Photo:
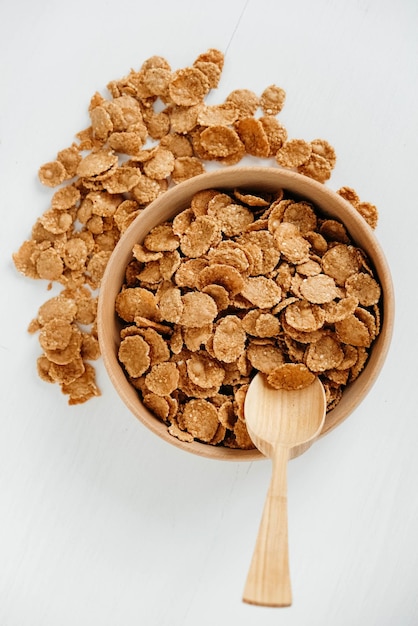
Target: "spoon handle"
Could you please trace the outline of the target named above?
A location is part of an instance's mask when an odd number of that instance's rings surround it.
[[[277,447],[273,458],[271,483],[267,495],[256,542],[244,590],[243,601],[252,604],[276,607],[290,606],[292,602],[289,568],[288,547],[287,490],[287,464],[289,457],[289,449],[284,447]]]

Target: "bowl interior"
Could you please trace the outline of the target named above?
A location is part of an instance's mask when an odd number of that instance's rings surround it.
[[[171,219],[182,210],[188,207],[191,197],[198,191],[209,188],[222,189],[244,188],[255,190],[274,191],[283,188],[303,199],[312,201],[324,216],[337,219],[343,222],[353,241],[367,253],[382,288],[382,321],[381,332],[375,341],[365,368],[358,378],[346,388],[338,405],[328,413],[321,436],[328,433],[350,415],[370,390],[381,370],[389,348],[393,328],[394,308],[393,288],[389,269],[383,252],[370,227],[348,202],[322,184],[296,173],[276,168],[256,167],[230,167],[198,176],[176,186],[159,197],[144,210],[124,233],[113,252],[106,269],[100,290],[98,310],[98,332],[102,355],[109,377],[124,403],[137,418],[157,435],[170,443],[195,454],[221,460],[251,460],[262,458],[258,450],[238,450],[196,442],[188,443],[182,442],[169,434],[166,425],[159,421],[142,403],[135,388],[128,381],[118,361],[117,354],[120,341],[119,334],[120,327],[115,311],[115,299],[123,283],[126,267],[132,258],[132,248],[136,243],[140,243],[154,226]]]

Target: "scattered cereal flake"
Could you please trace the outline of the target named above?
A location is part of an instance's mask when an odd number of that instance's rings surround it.
[[[299,202],[291,203],[284,207],[283,218],[283,222],[291,223],[298,227],[299,230],[303,235],[310,231],[315,231],[317,227],[317,217],[312,207],[309,203],[301,201]]]
[[[39,170],[38,173],[39,179],[41,183],[49,187],[55,187],[59,185],[66,179],[67,173],[63,164],[60,161],[56,160],[44,164]]]
[[[281,299],[281,289],[275,281],[264,276],[258,276],[256,277],[250,277],[246,278],[241,294],[254,305],[260,308],[269,308],[279,303]]]
[[[246,450],[255,448],[254,444],[251,439],[246,428],[245,423],[238,419],[234,426],[233,431],[234,436],[235,440],[235,445],[240,449]]]
[[[361,266],[361,257],[357,248],[350,245],[341,244],[337,244],[326,252],[322,258],[322,265],[324,273],[334,278],[337,285],[344,285],[346,280],[352,275],[357,273]]]
[[[260,99],[260,105],[263,111],[267,115],[277,115],[283,108],[286,96],[286,92],[281,88],[274,84],[267,87],[263,92]]]
[[[212,62],[208,61],[195,61],[193,66],[200,70],[206,77],[209,85],[209,90],[217,87],[219,83],[221,76],[221,70],[218,65]]]
[[[192,352],[195,352],[201,349],[208,341],[211,338],[213,330],[213,324],[211,322],[199,327],[182,327],[182,334],[185,347]]]
[[[57,318],[46,322],[42,327],[39,336],[39,343],[44,350],[54,350],[58,349],[61,350],[67,347],[71,339],[73,328],[72,324],[68,321]]]
[[[57,190],[53,195],[51,202],[51,208],[57,210],[64,211],[69,209],[76,205],[79,201],[81,197],[80,191],[73,185],[68,185]]]
[[[130,190],[135,200],[140,204],[147,204],[151,202],[157,198],[163,191],[162,187],[161,182],[150,178],[144,175],[142,175],[139,180],[138,184]]]
[[[322,139],[316,139],[311,141],[312,153],[320,156],[324,158],[328,162],[331,169],[335,168],[336,160],[336,155],[335,150],[326,140]]]
[[[199,257],[205,254],[218,237],[220,232],[220,227],[216,220],[209,216],[198,216],[185,231],[180,238],[180,247],[183,254],[191,258]]]
[[[143,115],[144,121],[149,135],[152,139],[159,140],[167,136],[170,132],[170,117],[167,111],[163,111],[156,113],[152,108],[144,110]],[[161,144],[160,142],[160,147],[164,147]]]
[[[333,301],[338,295],[338,290],[333,278],[324,274],[316,274],[318,275],[308,277],[301,282],[300,291],[302,296],[311,303],[322,304]]]
[[[324,304],[323,308],[325,315],[325,323],[334,323],[343,320],[353,314],[357,307],[359,302],[357,298],[353,296],[348,296],[335,301]]]
[[[185,405],[182,417],[182,424],[187,431],[196,439],[207,442],[211,441],[215,435],[219,422],[217,408],[211,403],[204,399],[192,399]]]
[[[100,356],[101,353],[98,339],[90,333],[82,333],[82,343],[80,353],[83,360],[97,360]]]
[[[271,115],[266,115],[259,118],[259,120],[263,127],[269,144],[269,150],[268,157],[274,157],[275,155],[287,140],[288,134],[286,129],[277,119],[277,118]]]
[[[28,240],[23,242],[18,251],[12,256],[15,267],[23,275],[34,279],[39,278],[38,272],[36,268],[36,264],[34,260],[34,253],[38,250],[36,242],[32,240]]]
[[[308,159],[297,167],[299,173],[309,177],[319,182],[324,183],[330,178],[331,174],[331,167],[329,161],[325,158],[318,154],[312,153]]]
[[[202,164],[200,160],[195,157],[191,156],[180,156],[175,159],[171,176],[173,182],[178,184],[193,177],[204,173],[205,171],[204,165]]]
[[[210,355],[203,351],[199,351],[197,352],[193,352],[189,359],[186,361],[187,369],[187,373],[192,382],[204,388],[209,388],[221,385],[225,376],[225,369],[214,359]]]
[[[348,295],[355,297],[362,306],[370,306],[376,304],[380,300],[381,290],[380,286],[374,278],[368,274],[361,271],[360,273],[351,275],[345,282],[345,287]]]
[[[178,249],[180,241],[178,237],[173,232],[172,225],[168,224],[162,224],[153,228],[144,240],[144,246],[149,250],[154,252],[163,251],[172,251]]]
[[[243,143],[247,154],[263,158],[268,157],[270,152],[270,146],[267,135],[261,122],[261,121],[253,117],[248,117],[246,118],[242,118],[236,122],[235,127],[239,137]]]
[[[138,154],[145,142],[146,137],[148,133],[146,126],[141,121],[140,125],[139,132],[137,130],[133,131],[128,131],[114,132],[109,135],[108,142],[109,146],[116,152],[134,156]]]
[[[181,290],[174,286],[167,289],[162,295],[159,301],[159,308],[162,319],[170,323],[177,323],[180,321],[183,311],[184,305],[181,296]]]
[[[273,343],[264,343],[260,344],[250,340],[247,350],[247,358],[253,367],[260,372],[268,374],[275,368],[281,365],[284,361],[284,355],[282,350],[278,346]]]
[[[172,130],[170,133],[161,138],[160,142],[160,146],[166,148],[171,151],[176,158],[181,157],[193,157],[193,150],[190,141],[188,137],[177,133]]]
[[[208,266],[208,261],[204,258],[200,257],[186,260],[183,260],[179,268],[176,272],[174,278],[176,284],[180,287],[188,287],[194,289],[197,285],[199,276],[201,271]]]
[[[117,315],[127,322],[134,322],[136,317],[140,316],[155,319],[158,315],[157,301],[155,295],[147,289],[137,287],[124,290],[117,295],[115,304]]]
[[[168,428],[168,430],[169,434],[175,437],[181,441],[189,443],[194,441],[194,437],[191,434],[180,429],[176,422],[171,422]]]
[[[378,219],[378,210],[376,206],[371,203],[367,202],[359,202],[356,207],[355,207],[360,214],[362,216],[372,229],[374,229],[377,227]]]
[[[213,345],[214,354],[218,360],[228,363],[235,361],[241,355],[245,348],[246,334],[242,326],[241,320],[237,317],[233,315],[227,315],[219,321],[214,332]]]
[[[100,287],[99,286],[108,262],[111,255],[111,251],[104,250],[96,253],[92,255],[87,264],[87,272],[89,275],[90,281],[94,289],[95,288]]]
[[[277,163],[283,167],[290,168],[294,168],[299,167],[308,161],[312,152],[311,144],[301,139],[292,139],[285,142],[277,152],[275,156]]]
[[[260,103],[259,98],[253,91],[245,89],[238,89],[231,92],[226,99],[226,102],[232,102],[237,109],[239,118],[250,117],[255,113]]]
[[[142,376],[148,369],[150,365],[150,360],[149,356],[150,348],[147,342],[140,335],[136,335],[132,336],[129,336],[122,340],[119,347],[118,356],[119,360],[124,366],[128,374],[132,377],[136,378]]]
[[[67,364],[63,365],[59,365],[55,363],[50,363],[48,373],[53,382],[61,384],[69,384],[73,382],[81,376],[85,371],[85,365],[83,359],[80,357],[76,357],[74,360]]]
[[[104,107],[99,105],[95,107],[90,110],[90,117],[92,125],[93,136],[100,140],[106,141],[109,135],[113,130],[113,124],[110,116],[108,112]]]
[[[49,371],[51,366],[51,362],[47,358],[45,355],[40,355],[37,360],[37,371],[38,375],[44,382],[53,383],[55,382],[51,376],[50,377]]]
[[[95,370],[90,364],[86,363],[84,373],[72,382],[68,383],[63,383],[61,386],[63,393],[69,395],[69,399],[68,401],[69,405],[74,405],[83,403],[92,398],[100,395],[100,391],[96,383],[95,376]]]
[[[343,224],[336,220],[329,219],[322,221],[319,231],[322,236],[326,239],[334,242],[338,242],[348,244],[349,242],[349,237],[347,232]]]
[[[183,326],[190,327],[200,327],[213,321],[217,315],[218,311],[215,301],[207,294],[199,292],[188,292],[181,297],[183,305],[183,309],[179,323]]]
[[[73,178],[76,174],[77,168],[79,164],[82,159],[79,149],[75,144],[58,152],[57,156],[57,160],[63,165],[65,172],[65,178]]]
[[[307,366],[311,371],[318,372],[322,372],[339,366],[343,360],[344,354],[342,347],[339,341],[332,336],[324,334],[318,341],[310,343],[307,349],[305,356]]]
[[[227,126],[221,125],[216,125],[205,128],[200,135],[200,140],[203,147],[212,157],[219,158],[226,158],[246,150],[244,146],[235,130]]]
[[[145,384],[148,389],[157,395],[164,396],[168,396],[177,388],[179,379],[179,372],[175,363],[171,362],[161,362],[163,363],[158,363],[152,366],[150,371],[145,378]]]
[[[158,148],[150,159],[144,163],[143,169],[145,173],[149,178],[159,180],[168,177],[174,169],[175,158],[172,152],[164,148]]]
[[[353,314],[335,323],[335,328],[338,339],[343,343],[358,347],[369,347],[372,339],[366,324],[361,321],[357,316]]]
[[[60,294],[48,300],[40,306],[38,313],[38,320],[41,326],[55,319],[63,320],[71,323],[75,318],[77,311],[77,305],[73,299]]]
[[[141,173],[137,167],[124,166],[123,167],[119,167],[107,178],[103,182],[103,186],[105,190],[112,194],[118,194],[125,193],[129,191],[139,184]]]
[[[233,203],[228,196],[228,202],[217,202],[217,196],[211,200],[208,207],[208,216],[214,218],[219,225],[222,232],[228,237],[232,237],[241,234],[246,228],[250,224],[254,221],[254,215],[250,210],[241,204]]]
[[[62,274],[64,267],[63,261],[58,253],[52,248],[42,251],[37,258],[36,263],[36,270],[39,278],[52,281],[59,280]]]
[[[148,392],[143,394],[142,398],[144,405],[148,408],[158,417],[163,421],[167,420],[169,414],[170,408],[167,398],[163,397],[152,392]]]
[[[45,355],[50,361],[59,365],[67,365],[80,355],[80,351],[82,343],[82,334],[80,330],[73,325],[71,336],[68,345],[62,349],[45,349]]]
[[[312,384],[315,379],[315,375],[304,365],[301,363],[285,363],[275,368],[268,374],[267,379],[268,384],[276,389],[293,390],[298,390],[303,389]]]
[[[325,321],[325,314],[323,309],[318,305],[312,304],[306,300],[300,300],[288,305],[285,310],[285,318],[288,324],[297,330],[306,332],[315,331],[322,327]]]
[[[73,223],[72,215],[68,212],[55,209],[51,209],[46,211],[45,211],[39,220],[42,225],[47,231],[56,235],[64,233],[68,231],[71,227]]]
[[[206,52],[199,54],[195,61],[193,65],[200,62],[208,62],[213,63],[218,66],[218,68],[222,71],[224,63],[224,54],[220,50],[213,48],[209,48]]]
[[[278,225],[273,234],[277,247],[280,252],[287,261],[294,264],[299,264],[308,261],[311,246],[308,240],[301,235],[298,227],[288,222],[283,222]]]
[[[200,110],[197,117],[197,122],[202,126],[228,126],[234,123],[238,118],[238,112],[232,102],[226,102],[219,105],[205,105]]]
[[[62,257],[66,267],[72,270],[79,270],[84,269],[87,259],[88,255],[88,251],[87,246],[83,239],[75,237],[66,242],[64,248],[63,257]]]
[[[346,186],[344,186],[337,190],[337,194],[344,198],[344,199],[355,207],[359,204],[360,200],[360,199],[357,193],[353,188]]]
[[[198,276],[197,284],[200,289],[213,284],[220,285],[226,289],[230,296],[233,296],[241,292],[245,284],[244,280],[239,271],[230,265],[218,264],[214,264],[206,267],[201,270]]]
[[[205,74],[195,67],[189,67],[175,71],[171,77],[168,88],[171,99],[175,104],[183,106],[192,106],[202,102],[209,90],[209,81]]]
[[[198,116],[203,106],[200,102],[192,106],[174,106],[169,109],[170,125],[171,131],[180,134],[190,133],[198,124]]]
[[[90,153],[82,159],[77,168],[77,175],[82,178],[97,178],[109,176],[113,172],[117,165],[118,161],[118,157],[110,151],[106,150],[98,150],[100,151]]]

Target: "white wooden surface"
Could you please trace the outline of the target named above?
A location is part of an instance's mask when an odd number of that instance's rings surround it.
[[[219,624],[305,626],[415,626],[418,622],[416,579],[418,567],[418,424],[416,402],[417,304],[417,117],[418,5],[416,0],[241,0],[162,0],[155,2],[136,0],[56,0],[4,0],[0,5],[0,89],[1,272],[0,565],[0,626],[196,626]],[[327,138],[337,149],[338,164],[328,185],[335,189],[343,185],[355,186],[362,198],[378,204],[381,217],[377,233],[391,265],[397,298],[397,324],[387,365],[366,401],[346,422],[289,466],[289,536],[294,605],[288,609],[262,609],[242,604],[241,597],[270,473],[268,462],[237,464],[218,463],[188,455],[156,439],[130,416],[111,387],[101,366],[98,379],[104,395],[78,408],[69,408],[60,391],[38,380],[35,370],[37,339],[26,334],[27,325],[47,296],[44,285],[18,276],[10,258],[48,203],[51,194],[36,181],[37,168],[72,141],[74,133],[87,125],[87,104],[92,94],[154,53],[166,56],[174,68],[186,65],[209,46],[226,52],[225,70],[212,102],[220,102],[232,89],[244,87],[258,92],[273,82],[287,89],[287,102],[281,117],[292,137]]]

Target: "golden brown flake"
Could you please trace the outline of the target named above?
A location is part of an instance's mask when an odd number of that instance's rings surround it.
[[[168,396],[176,389],[177,389],[179,377],[179,372],[175,363],[169,362],[161,362],[152,366],[150,371],[145,378],[145,385],[150,391],[160,396]]]
[[[175,71],[171,77],[168,87],[170,97],[175,104],[182,106],[192,106],[202,102],[209,90],[209,82],[205,74],[195,67],[190,67]]]
[[[215,435],[219,424],[217,408],[211,403],[204,399],[192,399],[186,404],[182,415],[181,422],[182,426],[196,439],[206,442],[210,442]]]
[[[263,92],[260,99],[260,104],[263,111],[265,115],[277,115],[283,108],[286,96],[286,92],[281,88],[273,84],[266,88]]]
[[[303,389],[312,384],[315,379],[315,375],[304,365],[300,363],[285,363],[277,367],[270,372],[267,377],[268,384],[276,389],[293,390],[298,390]]]
[[[235,130],[227,126],[221,125],[216,125],[205,128],[200,135],[200,140],[203,147],[212,157],[219,158],[226,158],[236,154],[240,154],[246,150],[244,146]]]
[[[119,348],[118,355],[119,360],[124,366],[129,375],[135,378],[139,377],[147,371],[150,365],[150,360],[149,356],[150,348],[146,341],[140,335],[135,335],[133,336],[129,336],[122,340]]]
[[[38,175],[41,182],[43,184],[50,187],[54,187],[59,185],[66,179],[67,173],[64,166],[60,161],[56,160],[57,161],[52,161],[45,164],[39,169]]]
[[[237,316],[229,315],[222,318],[216,327],[213,339],[213,348],[216,358],[221,361],[228,363],[232,362],[239,358],[245,348],[246,334],[242,326],[241,321]]]
[[[252,117],[249,117],[243,118],[236,122],[235,127],[239,137],[244,145],[247,154],[262,158],[268,157],[270,152],[270,146],[268,138],[261,121]]]
[[[205,169],[203,164],[196,158],[192,156],[180,156],[175,159],[173,167],[171,174],[172,181],[178,184],[193,177],[204,173]]]
[[[301,139],[292,139],[285,142],[278,151],[275,156],[277,163],[283,167],[290,168],[294,168],[299,167],[307,162],[311,156],[312,150],[311,144]]]
[[[226,102],[232,102],[238,111],[239,118],[249,117],[253,116],[259,106],[260,102],[258,97],[253,91],[246,89],[238,89],[231,92],[227,97]]]

